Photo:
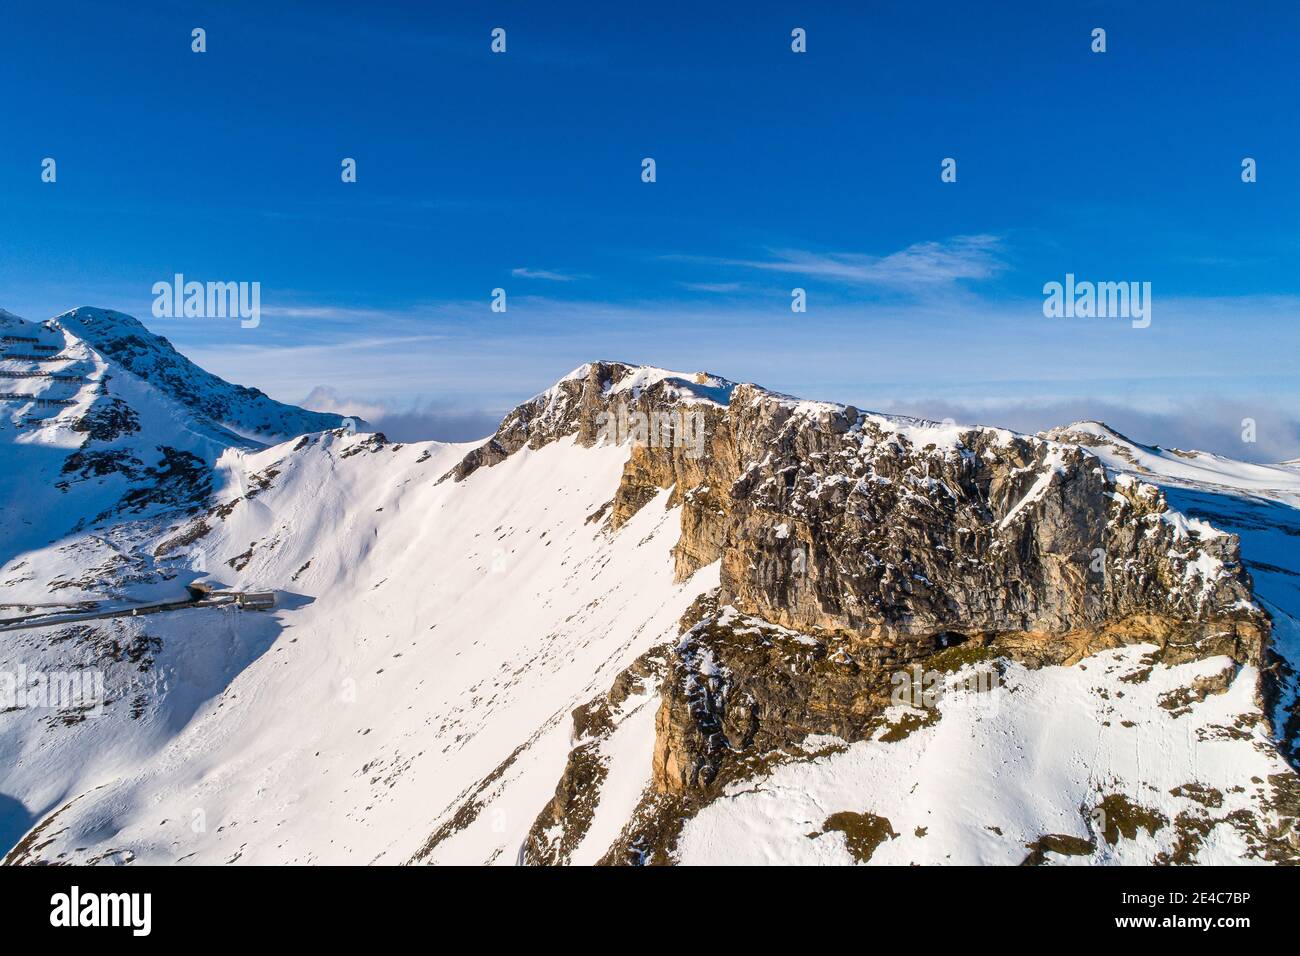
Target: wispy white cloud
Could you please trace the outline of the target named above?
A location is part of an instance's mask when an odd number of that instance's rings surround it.
[[[261,306],[261,314],[266,318],[319,319],[323,320],[368,321],[387,319],[391,313],[376,309],[355,308],[332,305],[307,305],[287,306],[265,305]]]
[[[577,274],[568,274],[546,269],[535,269],[524,267],[512,269],[511,275],[518,278],[562,282],[569,282],[587,277]]]
[[[680,285],[687,290],[693,291],[722,294],[738,292],[744,287],[742,283],[736,282],[681,282]]]
[[[992,235],[955,236],[946,240],[920,242],[884,256],[856,253],[818,252],[794,249],[771,250],[772,259],[727,259],[705,260],[724,265],[816,277],[854,284],[876,285],[893,289],[930,289],[963,280],[989,279],[1005,270],[1006,266],[1001,257],[1002,239]]]

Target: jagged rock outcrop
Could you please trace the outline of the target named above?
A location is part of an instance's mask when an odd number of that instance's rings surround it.
[[[674,555],[678,579],[719,560],[721,588],[684,621],[683,636],[661,662],[652,788],[607,861],[649,862],[665,858],[680,822],[734,781],[801,753],[804,741],[817,734],[851,743],[879,732],[890,700],[891,675],[916,661],[932,668],[1007,657],[1031,666],[1072,663],[1101,650],[1134,643],[1154,643],[1161,662],[1171,665],[1216,655],[1263,668],[1268,657],[1269,617],[1255,604],[1236,538],[1172,510],[1156,486],[1108,472],[1098,458],[1077,444],[989,429],[866,414],[851,407],[798,400],[755,387],[604,362],[585,366],[508,417],[497,435],[451,473],[457,480],[526,446],[537,448],[571,434],[583,446],[627,437],[608,428],[611,419],[638,415],[678,426],[633,437],[609,517],[613,531],[665,488],[681,511],[681,536]],[[530,842],[530,859],[540,862],[563,860],[570,832],[581,827],[583,780],[598,786],[593,746],[579,745]]]
[[[849,630],[883,641],[947,631],[1063,633],[1137,619],[1147,633],[1193,620],[1220,651],[1244,662],[1260,662],[1268,628],[1266,616],[1254,606],[1236,538],[1172,512],[1156,487],[1109,475],[1096,458],[1078,446],[987,428],[968,428],[866,414],[850,407],[796,400],[750,385],[732,385],[701,375],[698,380],[717,384],[706,398],[693,392],[689,380],[604,361],[584,367],[510,415],[491,441],[465,458],[453,473],[458,479],[527,445],[536,448],[569,434],[586,446],[602,440],[603,424],[627,407],[648,417],[696,414],[704,432],[700,443],[633,441],[610,518],[615,529],[662,489],[673,488],[670,504],[682,504],[682,536],[676,552],[678,578],[721,559],[722,602],[787,628]]]
[[[607,767],[601,750],[617,728],[630,699],[656,690],[665,670],[667,648],[659,646],[644,654],[619,674],[609,691],[573,711],[573,747],[554,793],[533,824],[522,852],[524,862],[535,865],[554,865],[568,863],[575,849],[586,835],[607,774]]]
[[[701,461],[725,453],[725,446],[712,444],[711,440],[720,434],[732,383],[700,372],[688,379],[658,370],[648,370],[616,362],[600,361],[581,366],[558,383],[512,411],[486,443],[468,454],[447,476],[459,482],[479,468],[494,465],[525,446],[536,449],[564,437],[573,436],[578,444],[588,448],[607,437],[631,444],[633,453],[625,472],[613,518],[615,528],[660,489],[677,483],[665,480],[668,475],[703,476]],[[680,429],[682,410],[699,415],[689,421],[710,444],[699,450]],[[645,416],[646,441],[635,442],[636,423],[628,419],[638,414]],[[653,424],[655,436],[666,435],[656,442],[648,440]]]
[[[808,735],[828,735],[847,741],[865,739],[880,726],[882,713],[890,705],[891,673],[908,660],[918,658],[937,649],[930,641],[885,648],[848,631],[807,635],[740,614],[732,607],[718,608],[713,597],[701,600],[693,610],[701,618],[685,632],[668,659],[656,724],[653,778],[656,788],[663,792],[712,791],[728,780],[747,777],[773,758],[798,751]]]

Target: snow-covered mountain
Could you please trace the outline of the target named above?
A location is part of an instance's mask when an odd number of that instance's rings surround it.
[[[240,434],[263,440],[275,440],[340,426],[341,415],[315,412],[274,401],[255,388],[231,384],[203,370],[175,351],[167,339],[150,332],[135,318],[112,310],[80,307],[59,316],[45,324],[70,336],[69,344],[78,339],[109,363],[124,369],[189,410],[193,414]]]
[[[0,672],[101,671],[108,694],[102,712],[23,708],[0,713],[0,844],[11,862],[753,863],[1194,863],[1295,861],[1300,794],[1296,772],[1299,581],[1300,471],[1145,447],[1089,422],[1039,436],[881,416],[697,374],[602,362],[582,366],[513,412],[485,443],[401,443],[319,424],[279,405],[277,427],[305,433],[264,448],[234,434],[255,432],[232,393],[208,387],[122,318],[42,325],[40,344],[60,333],[124,391],[77,396],[78,420],[117,397],[137,415],[132,448],[165,445],[202,461],[183,496],[129,498],[142,474],[79,478],[29,503],[20,482],[6,487],[0,603],[116,606],[179,599],[196,578],[241,591],[274,589],[277,607],[260,613],[229,604],[6,630]],[[5,449],[39,444],[54,472],[88,451],[71,424],[30,426]],[[199,382],[230,400],[223,406],[186,399]],[[10,513],[30,523],[12,535]]]
[[[304,433],[341,426],[342,416],[308,411],[274,401],[257,390],[230,384],[200,369],[133,318],[118,312],[82,307],[41,323],[28,322],[0,309],[0,560],[113,515],[140,515],[202,502],[212,493],[211,469],[227,448],[254,449]]]

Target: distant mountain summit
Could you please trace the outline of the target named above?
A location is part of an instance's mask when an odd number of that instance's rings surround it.
[[[149,383],[193,412],[227,429],[263,440],[264,444],[303,434],[339,427],[345,417],[334,413],[315,412],[273,400],[257,389],[229,383],[194,364],[178,352],[165,337],[154,334],[134,317],[115,311],[80,306],[49,321],[52,326],[66,329],[110,361]]]
[[[258,390],[230,383],[198,367],[131,316],[109,310],[81,307],[39,324],[0,310],[0,561],[7,547],[44,543],[74,528],[86,527],[119,514],[142,514],[201,501],[213,490],[213,467],[227,448],[254,449],[301,434],[337,428],[345,421],[341,415],[310,411],[273,400]]]

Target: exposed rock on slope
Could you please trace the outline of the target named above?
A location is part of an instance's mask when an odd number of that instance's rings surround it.
[[[1258,668],[1268,664],[1269,617],[1255,604],[1236,537],[1172,510],[1157,487],[1107,470],[1099,459],[1077,445],[989,428],[968,428],[865,414],[854,408],[797,400],[755,387],[604,362],[583,367],[509,417],[496,437],[456,468],[458,480],[527,446],[537,448],[568,434],[585,446],[608,440],[607,422],[632,410],[650,419],[696,414],[704,428],[703,455],[676,437],[634,441],[609,519],[615,529],[663,488],[682,506],[682,534],[675,552],[679,577],[720,560],[722,588],[685,623],[682,639],[665,658],[655,658],[654,681],[661,687],[651,789],[607,861],[666,861],[682,822],[733,783],[803,751],[803,740],[820,735],[851,743],[879,733],[889,706],[892,674],[916,662],[931,668],[1005,659],[1033,666],[1068,664],[1110,648],[1141,643],[1159,648],[1152,660],[1170,666],[1218,656]],[[560,786],[530,836],[528,859],[554,863],[566,858],[566,838],[599,783],[598,739],[575,748]],[[577,712],[579,723],[616,705],[617,691]],[[700,395],[691,382],[713,385]]]
[[[1171,511],[1156,486],[1110,477],[1098,459],[1076,446],[985,428],[964,428],[867,414],[845,407],[785,398],[752,385],[719,384],[700,396],[684,378],[600,362],[579,370],[508,417],[497,435],[454,470],[458,478],[528,445],[534,448],[575,433],[581,445],[601,440],[601,416],[615,415],[622,404],[651,417],[688,411],[702,416],[704,454],[692,456],[690,447],[634,442],[610,518],[615,528],[662,488],[683,506],[682,538],[676,553],[679,577],[721,558],[722,602],[782,626],[853,631],[883,645],[915,643],[924,652],[943,631],[1064,633],[1131,622],[1144,638],[1161,637],[1174,653],[1224,652],[1241,661],[1260,662],[1268,618],[1253,604],[1236,537]],[[1181,652],[1191,624],[1212,645]]]

